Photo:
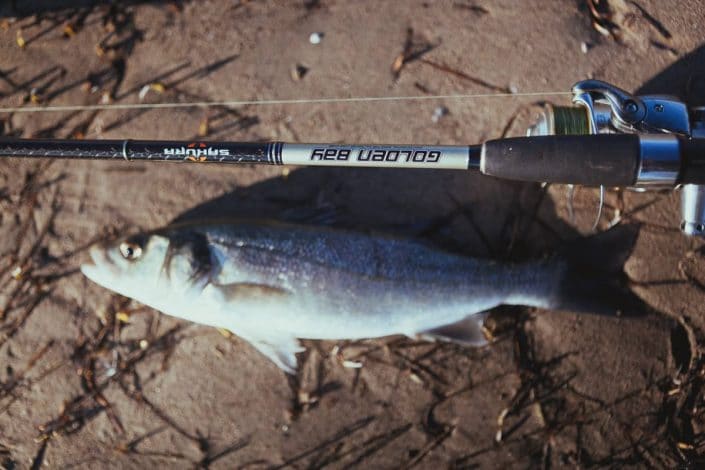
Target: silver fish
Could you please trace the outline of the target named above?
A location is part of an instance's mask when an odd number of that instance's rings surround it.
[[[547,309],[600,310],[607,283],[602,282],[605,273],[589,274],[587,264],[559,256],[528,263],[510,264],[447,253],[419,241],[317,227],[248,221],[226,224],[190,224],[174,226],[90,247],[92,262],[80,266],[83,273],[95,283],[166,313],[194,322],[228,329],[249,342],[289,374],[296,369],[296,353],[302,350],[297,339],[359,339],[401,334],[413,337],[418,335],[479,345],[487,343],[481,330],[486,311],[501,304],[534,306]],[[626,241],[611,230],[593,245],[606,256],[631,249],[634,237]],[[611,257],[619,270],[625,257]]]

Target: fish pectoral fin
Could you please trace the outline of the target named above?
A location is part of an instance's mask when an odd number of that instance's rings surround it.
[[[296,354],[305,350],[299,343],[297,339],[292,337],[282,335],[270,338],[262,339],[255,339],[243,337],[245,339],[280,368],[285,372],[292,375],[296,373],[297,365],[297,361]]]
[[[467,316],[457,322],[445,325],[418,333],[421,338],[431,340],[436,340],[453,342],[478,347],[488,344],[488,340],[483,330],[484,321],[489,314],[488,312],[479,312]]]
[[[285,289],[278,287],[264,284],[250,283],[232,283],[230,284],[216,284],[215,286],[219,292],[221,292],[225,301],[244,301],[267,300],[272,300],[289,296],[291,292]]]

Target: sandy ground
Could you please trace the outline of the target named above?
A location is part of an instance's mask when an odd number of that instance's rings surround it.
[[[174,320],[91,284],[76,270],[90,242],[123,229],[158,227],[178,217],[254,215],[276,217],[291,211],[333,205],[347,226],[390,230],[428,238],[446,249],[510,260],[540,254],[589,229],[597,204],[596,190],[579,190],[575,221],[569,220],[564,188],[510,183],[458,172],[294,169],[287,175],[281,168],[6,161],[0,162],[0,246],[2,275],[0,329],[0,461],[4,468],[77,467],[349,468],[668,467],[702,464],[705,315],[705,250],[701,241],[684,238],[678,231],[678,195],[609,192],[601,229],[617,216],[644,224],[626,272],[651,311],[640,318],[610,318],[510,308],[492,315],[497,342],[481,350],[395,338],[355,342],[308,342],[297,378],[290,379],[245,342],[212,329]],[[261,1],[134,2],[127,6],[87,6],[90,2],[18,1],[0,5],[0,94],[3,106],[113,103],[143,102],[479,93],[567,91],[575,81],[589,77],[605,79],[630,90],[677,94],[704,105],[705,95],[694,92],[705,71],[705,5],[699,0],[601,2],[613,14],[596,30],[584,1],[556,0]],[[539,100],[564,104],[565,95],[345,104],[254,106],[203,110],[74,112],[0,115],[4,135],[47,137],[261,140],[467,144],[506,134],[520,134]],[[391,67],[407,43],[413,55],[395,75]],[[308,42],[313,32],[324,33],[319,45]],[[439,106],[448,110],[436,123],[431,119]]]

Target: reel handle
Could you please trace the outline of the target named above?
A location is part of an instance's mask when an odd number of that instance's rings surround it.
[[[681,169],[678,182],[684,184],[692,184],[705,185],[705,139],[695,138],[690,139],[684,138],[680,138],[682,162]]]
[[[705,138],[686,140],[682,142],[684,164],[680,176],[680,181],[683,185],[681,195],[681,221],[680,228],[687,235],[705,237]]]

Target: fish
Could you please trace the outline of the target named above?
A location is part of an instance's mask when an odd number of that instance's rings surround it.
[[[489,309],[502,305],[521,305],[543,309],[598,313],[617,313],[609,299],[620,297],[622,289],[614,279],[631,252],[639,229],[623,225],[575,243],[557,254],[528,262],[504,262],[452,253],[413,238],[272,221],[242,220],[229,222],[181,223],[92,245],[89,250],[91,260],[79,267],[86,277],[101,286],[177,318],[228,330],[251,344],[287,373],[296,373],[298,352],[303,351],[298,339],[329,340],[352,340],[400,335],[480,346],[487,344],[482,325]]]

